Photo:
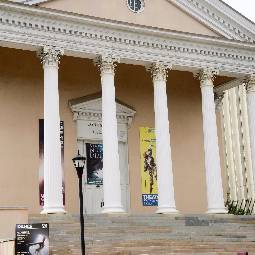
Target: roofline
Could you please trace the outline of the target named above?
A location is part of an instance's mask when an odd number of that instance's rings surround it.
[[[151,35],[169,38],[173,37],[179,39],[190,41],[206,43],[212,43],[216,45],[226,45],[239,48],[255,48],[255,44],[250,42],[242,41],[226,38],[222,38],[214,36],[204,35],[161,28],[155,27],[132,23],[104,18],[81,14],[74,13],[60,10],[50,9],[45,7],[37,6],[27,6],[21,3],[13,2],[6,0],[0,0],[0,5],[5,5],[8,9],[9,5],[12,8],[21,9],[26,12],[31,12],[40,14],[41,16],[45,16],[52,17],[53,14],[59,19],[73,21],[79,23],[84,23],[98,26],[99,25],[109,28],[113,28],[124,31],[133,32],[139,32],[144,35]]]
[[[53,1],[51,0],[23,0],[23,3],[29,5],[34,5],[46,2]]]
[[[242,18],[251,23],[255,26],[255,22],[253,21],[243,14],[228,4],[223,0],[219,0],[221,3],[225,5],[234,12],[239,15],[243,17]],[[45,1],[49,1],[51,0],[47,0]]]
[[[248,41],[255,42],[255,27],[253,23],[249,22],[241,15],[237,12],[232,10],[229,6],[224,4],[220,1],[216,0],[167,0],[181,9],[185,11],[205,25],[206,25],[228,38],[231,38],[242,41]]]
[[[242,14],[221,0],[190,0],[192,1],[182,0],[166,0],[180,8],[187,13],[209,28],[213,31],[227,38],[232,39],[243,41],[247,40],[255,42],[255,23],[250,20]],[[213,17],[209,17],[208,12],[204,13],[200,8],[196,6],[197,3],[201,5],[204,1],[203,7],[207,8],[207,10],[209,5],[212,12],[214,9],[221,13],[222,17],[229,21],[223,24]],[[37,5],[41,3],[48,2],[54,0],[15,0],[18,2],[29,5]],[[219,8],[219,4],[226,8],[226,10],[222,10],[222,8]],[[233,15],[238,16],[233,19]],[[227,26],[231,23],[231,28]],[[238,32],[234,32],[237,28]],[[243,38],[242,34],[246,35]]]

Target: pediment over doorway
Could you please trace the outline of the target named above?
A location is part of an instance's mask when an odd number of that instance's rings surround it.
[[[71,109],[73,113],[73,116],[74,120],[82,119],[85,120],[94,120],[101,121],[102,117],[102,102],[101,93],[102,92],[94,94],[88,95],[70,100],[69,103]],[[130,125],[134,116],[136,112],[134,108],[124,103],[117,99],[116,100],[116,114],[118,123],[125,123],[129,125]]]

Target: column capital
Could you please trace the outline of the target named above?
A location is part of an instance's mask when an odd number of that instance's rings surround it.
[[[213,86],[213,82],[217,74],[218,76],[219,72],[217,69],[207,68],[203,68],[205,69],[202,69],[197,73],[194,74],[194,77],[200,80],[201,84],[201,87],[208,86]]]
[[[97,67],[99,67],[101,74],[106,74],[106,73],[110,74],[114,74],[117,63],[121,62],[120,61],[120,58],[112,55],[101,55],[95,58],[94,63]]]
[[[244,80],[246,86],[246,90],[248,93],[251,92],[255,92],[255,73],[248,75],[245,80],[245,82]]]
[[[214,95],[215,107],[218,112],[222,107],[223,105],[223,101],[225,93],[224,91],[220,92],[215,92]]]
[[[168,70],[171,70],[173,65],[161,62],[155,62],[157,63],[153,63],[147,67],[146,68],[147,71],[150,71],[153,79],[153,81],[164,81],[166,82],[168,75]]]
[[[43,66],[58,66],[59,62],[60,62],[60,57],[64,54],[64,50],[55,46],[45,45],[39,50],[37,54],[40,59]]]

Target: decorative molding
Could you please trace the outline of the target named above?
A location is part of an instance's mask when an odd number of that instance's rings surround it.
[[[218,33],[230,39],[234,39],[238,40],[251,42],[255,42],[255,24],[249,20],[232,8],[223,2],[218,0],[167,0],[171,3],[186,11],[190,15],[197,19],[202,23],[206,25],[211,28]],[[22,2],[29,5],[37,4],[49,1],[50,0],[18,0],[18,2]]]
[[[243,15],[241,14],[235,9],[228,5],[225,1],[221,0],[201,0],[204,1],[211,6],[210,7],[210,8],[215,10],[213,15],[211,16],[214,17],[219,13],[222,15],[223,22],[226,28],[235,33],[242,38],[243,38],[248,41],[249,41],[249,36],[251,40],[255,41],[255,26],[254,22],[253,22]],[[220,19],[216,17],[216,21]]]
[[[238,76],[242,77],[250,73],[255,69],[255,45],[250,43],[245,43],[229,40],[172,31],[100,19],[95,17],[81,16],[63,12],[37,8],[6,2],[0,1],[0,45],[25,49],[36,50],[45,45],[49,44],[64,49],[66,54],[74,56],[87,57],[93,58],[98,55],[111,55],[118,56],[122,62],[126,62],[145,65],[149,63],[156,62],[172,63],[174,69],[193,71],[208,67],[215,69],[219,69],[223,75]]]
[[[99,67],[101,75],[107,73],[114,74],[117,63],[121,62],[120,61],[120,58],[112,56],[113,55],[101,55],[103,56],[98,56],[94,61],[95,65]]]
[[[45,2],[54,1],[52,0],[9,0],[9,1],[17,3],[20,3],[28,5],[35,5],[40,4]]]
[[[29,5],[33,5],[42,3],[52,1],[50,0],[25,0],[25,2],[24,3]]]
[[[249,92],[255,93],[255,73],[250,75],[246,78],[246,79],[245,81],[247,93],[251,93]]]
[[[189,13],[192,16],[218,33],[230,39],[241,40],[239,41],[255,42],[255,25],[251,22],[246,19],[240,14],[238,12],[219,0],[168,0],[168,1]]]
[[[102,117],[102,101],[101,97],[99,97],[87,101],[76,103],[72,103],[72,99],[69,104],[71,109],[73,113],[73,119],[76,120],[81,120],[100,121],[101,123]],[[116,102],[116,111],[117,121],[120,125],[120,123],[124,124],[131,125],[132,119],[134,118],[136,111],[125,105],[118,102]]]
[[[148,66],[146,69],[151,72],[152,77],[153,81],[162,81],[166,82],[168,76],[168,72],[169,68],[170,70],[172,69],[172,65],[171,64],[167,64],[159,62],[157,62]]]
[[[58,66],[58,65],[60,62],[60,58],[64,53],[64,51],[63,50],[53,46],[46,45],[39,50],[37,54],[40,59],[43,66]]]
[[[216,77],[219,73],[219,71],[215,69],[207,68],[205,68],[201,70],[196,74],[194,74],[194,77],[199,79],[200,81],[201,87],[208,86],[213,86],[213,82]],[[209,81],[211,82],[208,82]]]

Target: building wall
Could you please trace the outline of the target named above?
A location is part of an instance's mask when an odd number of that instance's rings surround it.
[[[38,119],[43,117],[43,69],[35,53],[4,48],[0,48],[0,127],[0,206],[27,206],[30,213],[39,213],[38,174],[39,155],[38,146]],[[192,74],[187,72],[171,71],[168,78],[167,88],[169,109],[175,193],[177,208],[184,213],[199,213],[206,211],[206,193],[203,148],[201,101],[199,82],[193,78]],[[131,191],[131,211],[135,213],[152,212],[157,208],[144,208],[141,204],[141,187],[139,141],[139,127],[144,126],[154,127],[153,96],[153,88],[150,74],[146,72],[145,67],[120,64],[117,69],[116,78],[116,95],[118,99],[134,107],[137,112],[129,132],[129,160]],[[77,178],[71,160],[76,151],[76,130],[68,104],[68,100],[100,91],[100,76],[98,71],[91,60],[68,57],[64,56],[61,61],[59,72],[60,102],[61,120],[64,120],[65,128],[65,172],[66,194],[66,208],[68,212],[78,212]]]
[[[129,22],[130,23],[154,27],[174,30],[179,31],[212,36],[219,36],[216,32],[201,23],[169,1],[165,0],[145,1],[145,7],[144,11],[138,14],[134,13],[127,8],[126,0],[121,1],[117,0],[106,1],[104,0],[76,0],[74,5],[73,0],[55,0],[40,4],[43,7],[65,11],[93,16],[103,18],[119,21]]]

